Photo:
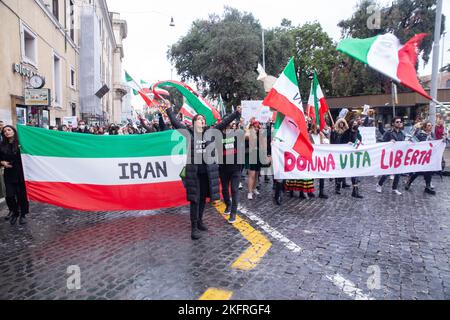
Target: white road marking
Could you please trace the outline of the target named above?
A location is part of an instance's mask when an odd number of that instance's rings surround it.
[[[294,253],[298,253],[302,251],[302,248],[273,228],[269,225],[261,218],[255,214],[245,208],[241,206],[239,209],[240,212],[251,220],[253,221],[272,237],[282,242],[285,247]],[[364,294],[362,290],[357,288],[355,284],[351,281],[345,278],[341,274],[336,274],[332,276],[327,275],[326,278],[329,280],[337,287],[350,297],[356,300],[375,300],[369,296]],[[315,260],[314,262],[318,265],[324,268],[327,268]],[[310,231],[304,230],[305,233],[313,233]]]
[[[297,245],[268,224],[263,220],[255,214],[242,207],[239,210],[239,211],[253,221],[267,233],[272,237],[281,242],[282,242],[285,247],[291,251],[295,253],[298,253],[302,251],[302,248]]]
[[[364,294],[362,290],[357,288],[355,284],[349,280],[345,279],[344,277],[339,274],[337,274],[333,276],[326,276],[331,282],[339,288],[346,294],[356,300],[374,300],[374,299],[365,294]]]

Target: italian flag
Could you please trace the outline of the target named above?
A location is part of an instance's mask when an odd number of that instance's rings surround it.
[[[313,147],[310,141],[301,96],[299,90],[298,82],[294,64],[294,60],[292,57],[287,66],[282,74],[278,79],[266,98],[262,104],[278,111],[278,125],[274,126],[277,131],[277,137],[291,146],[291,148],[306,159],[312,160]]]
[[[142,98],[146,103],[148,107],[155,107],[157,103],[154,99],[150,98],[143,90],[139,84],[131,77],[127,71],[125,71],[125,79],[127,86],[129,86],[132,90],[135,96],[140,95]],[[141,80],[142,84],[146,83],[145,81]]]
[[[209,126],[221,121],[221,117],[218,111],[208,102],[199,94],[186,84],[176,81],[171,80],[169,81],[164,81],[154,84],[153,88],[155,97],[162,99],[156,90],[157,89],[163,87],[171,87],[175,88],[182,94],[185,99],[187,105],[194,110],[197,114],[201,114],[205,117],[207,125]]]
[[[186,204],[186,193],[179,175],[186,162],[186,156],[185,143],[179,144],[184,139],[176,130],[146,135],[114,136],[97,136],[60,132],[25,126],[18,126],[18,132],[21,148],[23,165],[28,195],[30,200],[76,210],[97,212],[107,211],[151,210],[160,208],[175,207]]]
[[[310,95],[307,108],[307,115],[316,122],[317,126],[320,130],[324,130],[325,126],[326,126],[325,115],[330,110],[327,104],[322,90],[320,86],[316,72],[314,72],[313,82],[312,83]]]
[[[419,51],[419,47],[423,39],[428,34],[417,34],[404,45],[401,44],[399,40],[395,35],[389,33],[371,38],[363,39],[345,39],[340,42],[337,49],[342,52],[368,65],[379,72],[399,83],[409,88],[430,100],[433,100],[425,91],[419,82],[416,71],[417,57]]]

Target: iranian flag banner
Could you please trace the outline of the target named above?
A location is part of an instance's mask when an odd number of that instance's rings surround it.
[[[30,200],[76,210],[97,212],[102,211],[150,210],[161,208],[176,207],[187,203],[185,190],[179,175],[186,162],[185,145],[182,135],[175,131],[156,133],[148,135],[104,136],[87,135],[53,131],[25,126],[18,126],[18,132],[21,148],[23,165],[28,195]]]
[[[148,96],[143,90],[139,84],[131,77],[127,71],[125,71],[125,79],[127,86],[131,88],[135,96],[140,95],[141,97],[146,103],[148,107],[154,107],[157,105],[157,101],[156,101]],[[145,83],[145,81],[141,80],[141,83]]]
[[[185,99],[184,98],[185,102],[180,110],[180,112],[183,116],[184,121],[186,121],[192,124],[193,119],[196,114],[197,116],[197,112],[191,107],[187,104]]]
[[[316,72],[314,72],[313,80],[309,99],[307,109],[307,115],[316,122],[317,126],[320,130],[324,130],[326,126],[325,115],[330,110],[327,104],[322,90],[320,86]]]
[[[182,94],[185,99],[187,105],[191,108],[197,113],[205,116],[206,122],[208,126],[213,125],[220,121],[221,117],[218,111],[208,102],[199,94],[187,85],[181,82],[171,80],[169,81],[162,81],[154,84],[153,88],[155,97],[162,99],[156,90],[162,87],[171,87],[175,88]]]
[[[344,39],[339,44],[337,50],[342,52],[360,61],[397,82],[409,88],[430,100],[433,100],[425,91],[419,82],[417,75],[416,69],[418,49],[423,39],[428,34],[417,34],[404,45],[401,44],[399,40],[395,35],[389,33],[366,39]]]
[[[306,159],[312,159],[313,147],[310,141],[301,97],[299,90],[298,82],[294,64],[294,60],[292,57],[287,66],[262,104],[278,111],[278,120],[275,129],[278,131],[276,137],[289,145],[300,155]]]

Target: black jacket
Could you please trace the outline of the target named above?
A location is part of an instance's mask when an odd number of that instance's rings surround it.
[[[4,168],[4,180],[6,184],[11,183],[24,183],[25,180],[23,170],[20,149],[14,150],[13,145],[9,143],[5,144],[2,143],[0,146],[0,161],[4,161],[9,162],[12,166],[12,168]]]
[[[396,141],[400,142],[401,141],[405,141],[406,137],[402,130],[401,130],[398,132],[393,129],[386,131],[383,137],[383,141],[385,142],[389,142],[393,140]]]
[[[198,164],[194,164],[195,147],[193,127],[189,127],[179,121],[173,111],[169,107],[167,114],[174,128],[188,130],[190,134],[191,146],[188,156],[191,160],[190,164],[186,164],[186,177],[184,182],[187,194],[187,200],[191,202],[199,202],[200,182],[198,175],[199,170],[202,165]],[[220,200],[220,191],[219,168],[219,164],[213,163],[215,164],[206,164],[206,172],[208,176],[209,184],[209,196],[212,201]],[[228,117],[223,119],[221,123],[217,124],[213,128],[222,131],[233,121],[241,116],[239,112],[236,112]],[[214,141],[207,141],[206,146],[213,142]]]

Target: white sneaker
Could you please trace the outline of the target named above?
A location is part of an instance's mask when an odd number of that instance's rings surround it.
[[[242,190],[243,189],[243,185],[241,182],[239,185],[239,190]]]
[[[260,194],[260,193],[256,188],[253,193],[255,193],[253,194],[259,196]]]
[[[400,196],[401,195],[403,194],[401,192],[397,190],[393,190],[394,193]]]
[[[248,198],[247,196],[248,200],[253,200],[253,194],[252,193],[248,193]]]
[[[378,185],[376,187],[376,192],[378,193],[382,193],[382,186]]]

